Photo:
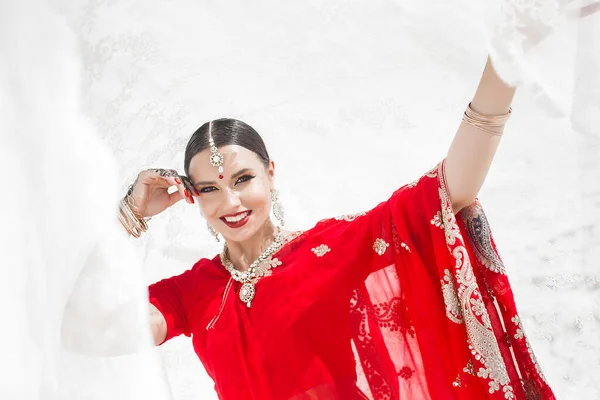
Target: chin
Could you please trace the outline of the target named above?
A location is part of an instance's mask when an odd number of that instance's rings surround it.
[[[226,240],[236,242],[244,242],[248,240],[255,234],[256,230],[244,229],[239,229],[235,232],[227,235],[228,236],[222,235],[224,236]],[[232,229],[228,229],[229,233]]]

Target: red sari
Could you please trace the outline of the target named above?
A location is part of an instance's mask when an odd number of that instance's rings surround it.
[[[483,211],[478,201],[462,210],[455,219],[449,199],[442,162],[414,183],[402,187],[387,200],[368,212],[320,221],[314,228],[291,236],[284,247],[274,255],[272,275],[263,278],[256,284],[256,295],[249,309],[238,297],[239,283],[232,279],[218,258],[200,260],[188,271],[149,286],[150,300],[164,315],[168,326],[167,340],[181,333],[191,337],[195,351],[214,382],[217,393],[222,400],[395,399],[554,399],[523,331],[504,266],[497,252]]]

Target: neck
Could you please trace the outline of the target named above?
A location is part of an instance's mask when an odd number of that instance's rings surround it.
[[[247,241],[238,242],[226,240],[227,244],[229,258],[238,271],[246,271],[249,267],[268,247],[274,240],[277,230],[275,226],[268,218],[264,225],[253,235]]]

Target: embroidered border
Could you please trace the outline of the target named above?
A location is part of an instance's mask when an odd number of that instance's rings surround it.
[[[482,211],[481,205],[476,203],[471,207],[467,207],[463,209],[463,220],[469,233],[469,237],[473,239],[471,242],[473,246],[475,255],[480,263],[490,270],[494,272],[506,275],[505,267],[499,255],[493,247],[492,242],[491,231],[489,227],[489,223],[485,215]]]
[[[514,399],[514,393],[502,355],[489,321],[489,317],[478,288],[473,269],[464,241],[451,206],[444,174],[444,160],[438,164],[439,187],[438,191],[441,204],[442,218],[447,248],[455,261],[454,271],[448,271],[454,281],[455,292],[463,317],[468,338],[468,344],[474,359],[480,365],[476,365],[477,376],[488,381],[489,393],[502,391],[506,400]],[[443,288],[445,300],[451,296],[447,293],[452,289],[449,283],[443,278],[442,282],[447,282]],[[451,300],[446,302],[447,308],[455,309],[457,305],[453,304]],[[455,318],[455,314],[447,312],[448,314]],[[449,319],[455,321],[449,316]]]
[[[369,308],[362,297],[361,292],[357,289],[353,291],[350,302],[350,312],[353,330],[352,335],[356,350],[359,357],[372,394],[377,400],[391,400],[397,398],[398,394],[393,392],[393,387],[388,381],[389,377],[384,374],[385,368],[377,363],[380,359],[376,357],[364,357],[360,355],[372,355],[378,353],[373,341],[368,326],[368,322],[370,315]]]

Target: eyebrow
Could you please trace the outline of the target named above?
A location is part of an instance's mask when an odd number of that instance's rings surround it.
[[[231,178],[234,179],[243,174],[247,172],[253,170],[250,168],[244,168],[240,170],[233,174]],[[193,184],[194,188],[195,187],[199,185],[205,185],[216,184],[216,182],[214,181],[199,181]]]

